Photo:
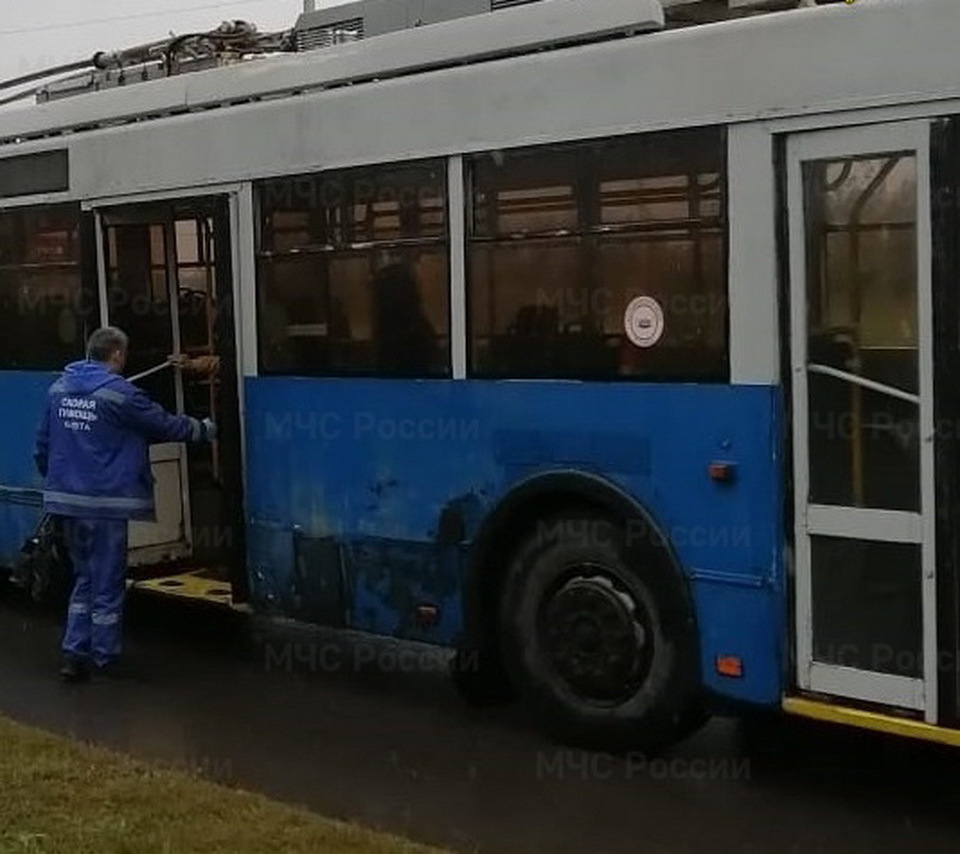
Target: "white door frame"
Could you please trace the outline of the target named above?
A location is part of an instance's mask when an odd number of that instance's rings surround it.
[[[82,209],[93,212],[95,221],[98,267],[98,292],[101,316],[105,325],[109,320],[109,306],[106,263],[104,219],[119,208],[141,207],[213,196],[227,196],[233,277],[232,288],[236,313],[234,334],[242,418],[243,342],[241,337],[240,296],[238,292],[241,270],[238,260],[238,245],[240,212],[238,207],[243,187],[236,184],[179,189],[126,196],[86,200]],[[131,522],[128,564],[132,566],[165,562],[189,557],[193,550],[189,482],[189,471],[186,447],[182,442],[151,446],[151,463],[156,466],[175,461],[179,462],[182,530],[178,540],[157,541],[158,522]],[[177,407],[182,411],[183,401],[182,381],[178,376],[176,390]],[[173,323],[174,349],[179,351],[179,322],[176,318]],[[167,246],[167,259],[169,267],[173,246]],[[179,283],[170,279],[169,286],[172,292]]]
[[[843,697],[922,711],[928,723],[937,723],[937,667],[935,537],[935,497],[931,192],[930,187],[930,122],[921,120],[802,133],[788,137],[787,151],[790,264],[791,344],[796,566],[796,641],[798,686],[802,689]],[[873,390],[914,401],[919,407],[920,437],[920,512],[810,505],[809,500],[809,465],[808,404],[806,225],[802,164],[807,161],[896,152],[914,152],[917,168],[917,261],[919,397],[871,382]],[[816,662],[813,657],[812,579],[810,537],[818,535],[919,544],[922,549],[922,605],[923,677],[917,679]]]

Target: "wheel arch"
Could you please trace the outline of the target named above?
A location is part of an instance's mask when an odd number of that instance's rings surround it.
[[[664,561],[676,583],[696,632],[694,600],[690,581],[665,531],[648,507],[608,479],[592,473],[571,469],[536,474],[515,485],[486,517],[473,540],[465,581],[464,598],[464,634],[461,648],[497,657],[497,603],[509,557],[539,520],[567,512],[602,513],[624,524],[638,523],[642,530],[651,534],[638,547]]]

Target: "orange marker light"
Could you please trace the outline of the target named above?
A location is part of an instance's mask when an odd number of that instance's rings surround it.
[[[718,656],[716,660],[716,670],[719,675],[735,678],[742,678],[742,661],[740,657],[736,656]]]

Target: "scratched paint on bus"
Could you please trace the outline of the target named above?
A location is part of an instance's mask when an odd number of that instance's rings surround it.
[[[572,468],[603,477],[647,507],[668,536],[691,582],[702,636],[704,679],[709,687],[734,698],[776,702],[780,689],[780,639],[783,631],[777,393],[774,387],[504,382],[405,381],[267,378],[247,380],[248,493],[253,591],[259,606],[310,615],[310,597],[341,596],[341,606],[328,614],[331,622],[361,630],[446,644],[455,643],[463,625],[462,597],[469,545],[485,517],[515,484],[539,472]],[[730,680],[714,675],[712,661],[718,655],[741,654],[748,662],[742,680]],[[737,464],[733,484],[709,480],[708,465],[719,459]],[[414,608],[423,602],[440,606],[440,621],[433,627],[414,622]],[[443,530],[451,502],[457,502],[458,537]],[[315,566],[305,566],[304,542],[318,549]]]

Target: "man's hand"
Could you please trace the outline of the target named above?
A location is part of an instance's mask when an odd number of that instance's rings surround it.
[[[216,440],[218,435],[218,428],[215,422],[210,419],[211,418],[206,418],[201,422],[204,433],[204,439],[209,442],[212,442]]]
[[[183,354],[168,355],[168,363],[180,369],[185,368],[188,362],[188,357]]]

